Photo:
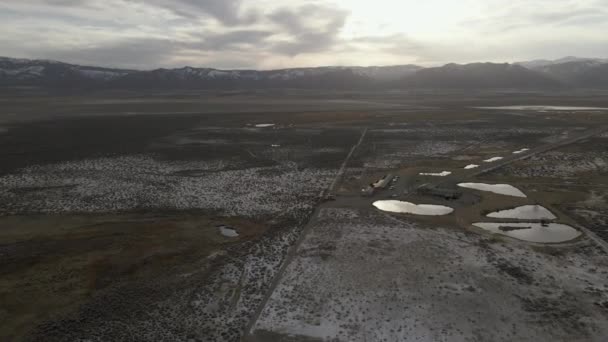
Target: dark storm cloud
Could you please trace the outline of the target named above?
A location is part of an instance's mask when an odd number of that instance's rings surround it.
[[[339,43],[338,36],[346,21],[350,13],[340,9],[318,5],[307,5],[294,9],[280,9],[271,14],[269,18],[287,32],[292,35],[292,39],[276,43],[272,48],[273,51],[282,54],[293,56],[304,53],[324,51]]]

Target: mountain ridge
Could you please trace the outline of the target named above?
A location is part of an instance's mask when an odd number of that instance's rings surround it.
[[[544,88],[564,86],[577,87],[608,87],[608,60],[588,58],[566,57],[556,60],[540,60],[512,63],[475,63],[461,64],[451,63],[437,67],[423,67],[411,64],[387,66],[336,66],[289,68],[270,70],[200,68],[188,66],[170,69],[138,70],[76,65],[58,61],[0,57],[0,85],[7,86],[97,87],[114,88],[227,88],[336,88],[340,89],[357,88],[496,88]]]

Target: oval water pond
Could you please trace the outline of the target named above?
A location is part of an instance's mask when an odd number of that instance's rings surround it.
[[[482,222],[472,224],[476,227],[483,229],[492,233],[506,236],[520,240],[538,243],[559,243],[572,240],[582,235],[579,231],[570,226],[564,224],[552,223],[544,225],[540,223],[496,223]]]
[[[459,183],[458,186],[460,187],[472,189],[510,196],[526,198],[527,196],[520,190],[510,185],[506,184],[497,184],[475,183]]]
[[[405,213],[417,215],[432,216],[440,216],[447,215],[453,212],[454,209],[446,206],[426,204],[415,204],[413,203],[395,200],[381,200],[373,203],[374,206],[380,210],[389,212],[398,213]]]
[[[544,207],[539,205],[524,205],[512,209],[502,210],[490,213],[487,217],[495,218],[516,219],[539,220],[553,220],[557,217],[550,211]]]

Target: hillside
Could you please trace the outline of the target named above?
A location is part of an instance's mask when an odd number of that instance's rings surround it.
[[[608,65],[604,60],[569,57],[554,61],[542,60],[512,64],[483,63],[461,64],[449,64],[439,67],[424,68],[416,65],[327,67],[297,68],[274,70],[223,70],[208,68],[185,67],[172,69],[134,70],[75,65],[56,61],[19,59],[0,57],[0,86],[29,86],[71,88],[171,89],[175,88],[198,89],[271,88],[335,89],[388,88],[549,88],[562,86],[577,87],[608,87]]]
[[[454,64],[450,64],[440,67],[423,69],[409,77],[404,78],[400,84],[405,87],[424,88],[532,88],[555,87],[560,85],[558,82],[543,75],[537,72],[518,65],[506,64],[482,63],[473,63],[464,65]]]

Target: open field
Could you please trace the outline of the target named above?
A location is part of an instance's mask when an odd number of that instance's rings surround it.
[[[608,107],[607,94],[595,91],[577,93],[507,92],[332,92],[292,91],[50,94],[36,89],[10,89],[0,96],[0,316],[0,339],[12,341],[378,341],[603,341],[608,334],[608,132],[608,113],[600,111],[495,110],[478,108],[517,105]],[[486,218],[486,214],[525,205],[541,205],[557,216],[553,222],[570,225],[580,233],[574,240],[548,244],[528,242],[490,233],[472,225],[479,222],[511,223],[515,220]],[[447,206],[455,210],[446,216],[423,216],[380,212],[371,203],[388,199]],[[527,196],[517,197],[458,187],[462,182],[511,184]],[[400,178],[371,196],[363,197],[360,189],[388,174]],[[444,177],[425,175],[444,171],[451,173]],[[483,162],[499,156],[501,161]]]

